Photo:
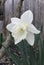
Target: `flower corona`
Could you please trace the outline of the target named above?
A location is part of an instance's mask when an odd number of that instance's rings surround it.
[[[13,37],[14,37],[15,43],[16,44],[20,42],[25,39],[26,39],[28,43],[32,46],[34,45],[34,41],[35,39],[34,34],[39,34],[40,32],[40,31],[36,29],[34,25],[32,24],[33,18],[33,13],[29,10],[28,10],[22,14],[20,19],[15,17],[11,18],[11,23],[6,26],[7,29],[11,32]]]

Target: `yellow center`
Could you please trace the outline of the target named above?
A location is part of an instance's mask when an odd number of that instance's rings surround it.
[[[15,36],[15,39],[23,37],[28,29],[28,23],[22,22],[24,23],[20,23],[17,27],[16,25],[16,28],[13,28],[13,33],[12,34],[14,38]]]
[[[18,31],[18,33],[22,35],[24,32],[23,28],[20,28]]]

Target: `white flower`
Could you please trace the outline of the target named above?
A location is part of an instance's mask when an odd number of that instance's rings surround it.
[[[28,43],[32,46],[34,45],[34,41],[35,39],[34,34],[39,34],[40,32],[40,31],[36,29],[32,23],[33,19],[33,13],[29,10],[27,11],[22,14],[20,19],[15,17],[11,18],[11,23],[7,25],[6,29],[7,28],[11,33],[12,31],[12,36],[13,36],[15,40],[15,44],[19,43],[20,42],[25,39],[26,39]]]

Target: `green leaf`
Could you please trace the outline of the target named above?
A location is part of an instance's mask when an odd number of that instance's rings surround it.
[[[40,39],[39,48],[39,62],[38,60],[39,64],[40,65],[44,65],[44,44],[42,36]]]
[[[38,65],[36,60],[34,50],[32,46],[28,45],[28,54],[30,57],[29,61],[30,59],[30,65]]]
[[[40,34],[38,34],[36,35],[35,33],[35,44],[37,44],[40,38]]]
[[[24,65],[30,65],[30,63],[28,57],[27,49],[27,45],[25,44],[28,44],[26,40],[24,40],[20,42],[17,46],[20,48],[21,52],[21,56],[23,64]]]
[[[23,65],[38,65],[35,55],[33,47],[29,45],[27,41],[25,40],[23,41],[17,45],[20,49],[21,51],[21,55],[22,53],[21,58],[22,56]]]
[[[3,38],[3,34],[1,32],[0,34],[0,49],[2,46]]]

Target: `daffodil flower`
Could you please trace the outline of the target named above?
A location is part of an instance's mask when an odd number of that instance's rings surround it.
[[[29,10],[28,10],[22,14],[20,18],[15,17],[11,18],[11,23],[6,26],[7,29],[9,29],[7,30],[11,32],[13,37],[14,37],[15,43],[16,44],[20,42],[25,39],[26,39],[28,43],[32,46],[34,45],[34,41],[35,39],[34,34],[39,34],[40,32],[40,31],[36,29],[34,25],[32,24],[33,18],[33,13]]]

